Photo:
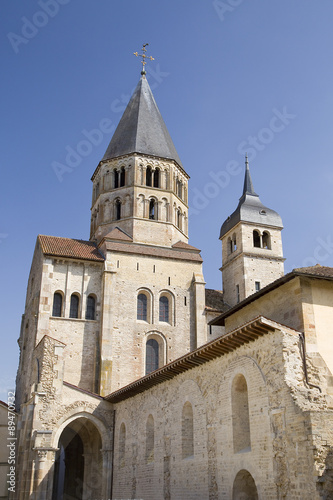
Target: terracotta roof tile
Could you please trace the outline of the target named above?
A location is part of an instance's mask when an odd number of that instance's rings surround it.
[[[230,309],[230,306],[226,304],[223,300],[223,292],[219,290],[207,289],[205,289],[205,291],[206,309],[213,310],[211,311],[225,312]]]
[[[298,274],[303,274],[315,276],[320,277],[333,278],[333,268],[331,267],[321,266],[320,264],[314,265],[316,266],[297,268],[292,271]]]
[[[200,252],[200,250],[199,249],[184,242],[180,241],[179,241],[173,245],[172,244],[172,248],[180,249],[189,250]]]
[[[39,234],[38,239],[40,243],[42,251],[45,255],[49,255],[77,259],[88,260],[102,262],[105,260],[103,256],[98,249],[95,243],[89,241],[59,237],[40,235]]]
[[[124,231],[117,227],[115,227],[115,228],[105,235],[103,239],[108,239],[124,241],[133,241],[133,238],[132,238],[126,233]]]
[[[124,242],[112,241],[108,240],[106,243],[106,249],[112,251],[121,252],[139,255],[145,255],[164,258],[179,260],[199,262],[201,263],[202,259],[198,252],[189,251],[187,252],[180,249],[170,247],[166,248],[154,246],[149,246],[141,244],[137,244],[128,242]]]

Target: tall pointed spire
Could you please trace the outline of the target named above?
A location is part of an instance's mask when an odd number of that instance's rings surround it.
[[[245,160],[245,174],[243,192],[243,197],[247,194],[254,196],[259,196],[255,193],[250,173],[249,166],[248,157],[246,153]]]
[[[104,156],[103,161],[129,154],[136,153],[169,159],[176,161],[180,167],[182,165],[172,140],[156,103],[145,75],[143,74],[128,104],[111,140]]]

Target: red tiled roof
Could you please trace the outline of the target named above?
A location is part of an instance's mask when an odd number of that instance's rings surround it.
[[[105,260],[103,256],[99,251],[95,243],[89,241],[51,236],[39,235],[38,238],[43,254],[48,255],[78,259],[102,262]]]
[[[219,290],[207,289],[205,289],[206,310],[221,312],[225,312],[230,309],[230,306],[223,301],[223,292]]]
[[[133,241],[133,239],[127,234],[124,231],[117,227],[115,227],[112,231],[105,235],[103,239],[109,239],[125,241]]]
[[[315,276],[316,277],[333,278],[333,268],[331,267],[321,266],[320,264],[314,265],[316,266],[297,268],[293,269],[293,272],[300,274]]]
[[[172,244],[172,248],[188,250],[191,250],[199,252],[201,251],[199,249],[184,242],[180,241],[179,241],[173,245]]]
[[[129,242],[124,242],[106,240],[106,250],[126,253],[140,255],[146,255],[156,257],[187,261],[202,262],[202,259],[198,252],[190,251],[186,251],[172,247],[166,248],[154,246],[149,246],[141,244],[137,244]]]

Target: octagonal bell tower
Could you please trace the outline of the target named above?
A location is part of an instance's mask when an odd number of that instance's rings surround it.
[[[284,263],[281,234],[283,227],[282,220],[278,213],[264,206],[254,190],[247,157],[246,156],[245,169],[245,175],[243,193],[236,209],[225,221],[222,225],[220,233],[220,238],[222,242],[222,274],[224,298],[225,302],[232,306],[236,305],[247,297],[284,275]]]
[[[158,108],[143,70],[142,76],[132,96],[116,129],[104,156],[92,176],[93,192],[90,239],[99,242],[116,228],[127,234],[134,242],[169,247],[180,241],[187,244],[188,238],[188,175],[184,169],[169,133]]]

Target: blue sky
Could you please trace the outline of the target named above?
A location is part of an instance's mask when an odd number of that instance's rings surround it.
[[[164,2],[149,0],[29,0],[6,0],[1,5],[2,104],[1,159],[2,169],[0,239],[1,271],[1,333],[2,339],[0,389],[0,399],[6,399],[6,390],[13,388],[18,359],[17,345],[29,271],[37,234],[44,234],[89,239],[91,188],[90,178],[102,156],[132,91],[140,78],[140,63],[133,53],[149,42],[148,52],[156,59],[149,66],[148,78],[158,105],[183,164],[190,176],[190,243],[202,249],[205,279],[209,288],[221,288],[221,245],[218,239],[221,224],[236,207],[242,191],[245,150],[249,152],[250,167],[255,189],[264,204],[280,213],[284,222],[283,239],[286,272],[294,268],[314,264],[333,265],[332,189],[333,81],[332,51],[333,47],[333,4],[331,0],[233,0],[209,1],[171,0]],[[106,118],[110,132],[102,131],[98,143],[83,152],[80,143],[92,129],[100,129]],[[66,154],[79,150],[75,167],[68,168]],[[60,175],[59,164],[65,165],[68,169]],[[58,164],[58,176],[53,167]]]

